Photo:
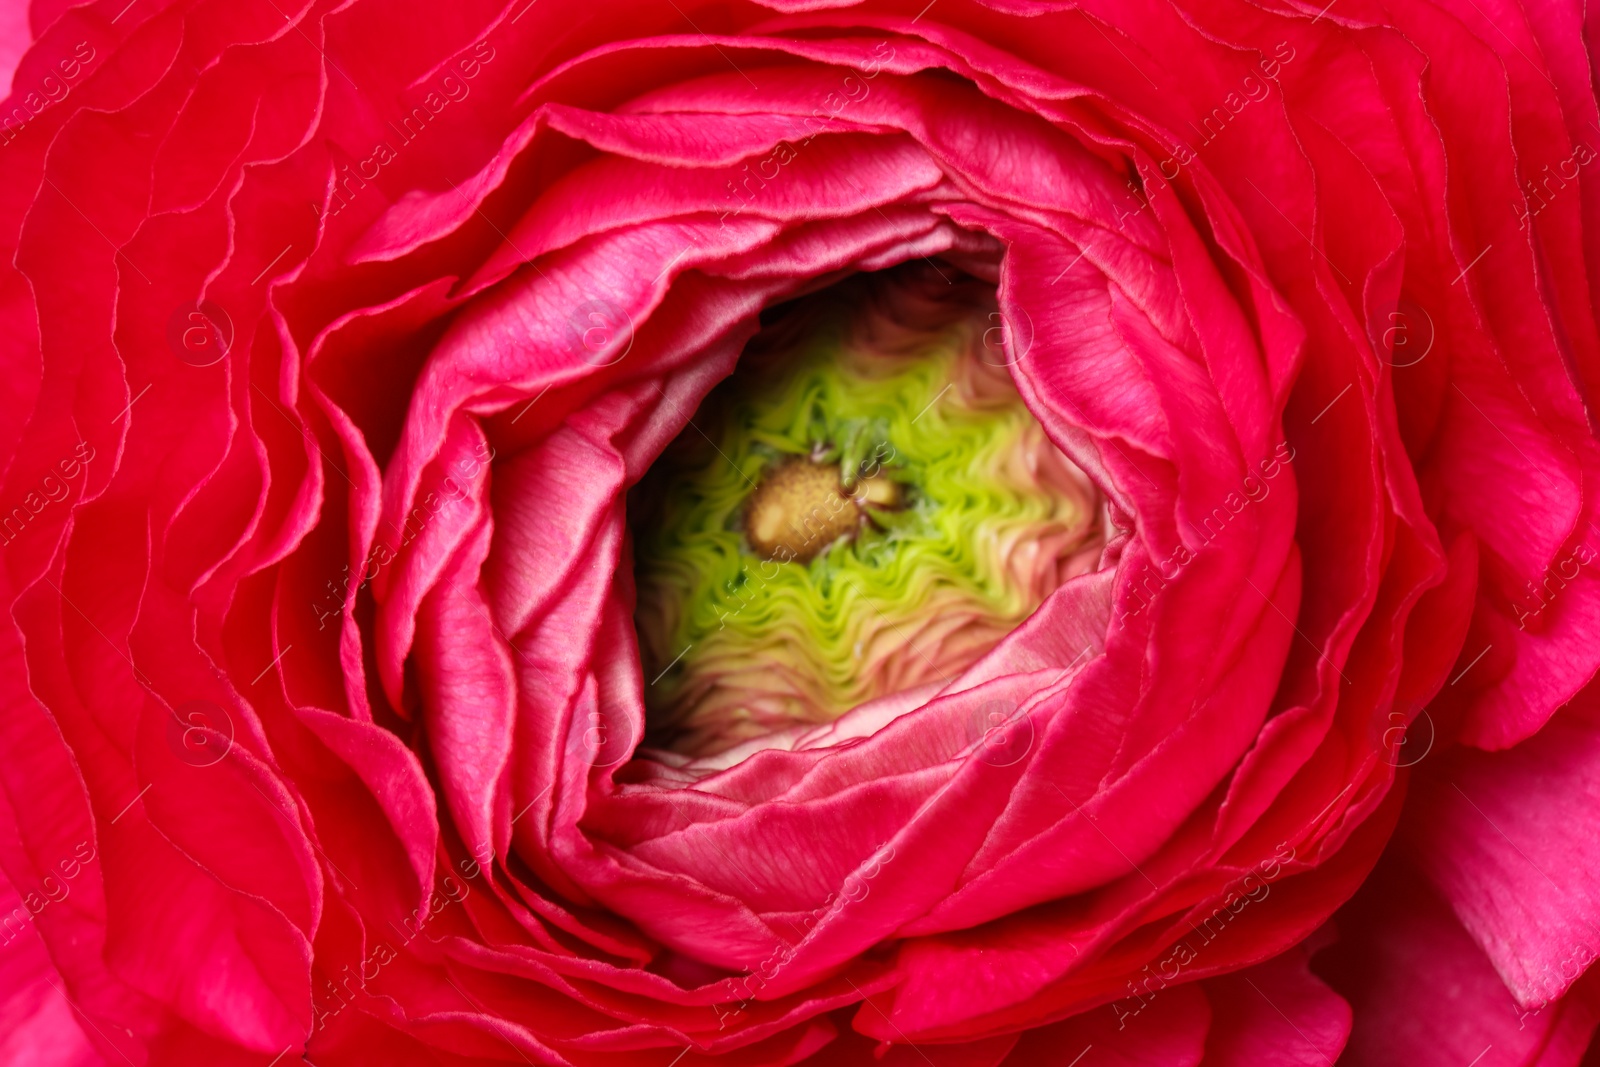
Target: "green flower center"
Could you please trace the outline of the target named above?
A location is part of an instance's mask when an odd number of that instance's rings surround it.
[[[653,742],[701,756],[793,726],[826,723],[867,700],[950,681],[1030,614],[1084,555],[1095,517],[1093,489],[1045,436],[984,341],[985,309],[968,307],[933,329],[910,330],[874,312],[815,315],[807,331],[773,327],[747,350],[736,373],[711,393],[689,427],[646,475],[632,501],[639,632]]]

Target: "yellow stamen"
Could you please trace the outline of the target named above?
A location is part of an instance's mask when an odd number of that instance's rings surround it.
[[[841,489],[838,467],[802,459],[788,460],[769,472],[748,502],[746,517],[746,534],[752,546],[767,559],[806,562],[835,541],[856,531],[863,513],[861,504]]]

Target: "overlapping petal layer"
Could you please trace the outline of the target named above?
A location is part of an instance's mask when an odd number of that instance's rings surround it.
[[[1073,1063],[1080,1049],[1133,1063],[1355,1063],[1475,1054],[1441,1036],[1429,974],[1456,972],[1485,1042],[1514,1044],[1523,1062],[1573,1063],[1591,1030],[1597,190],[1587,165],[1596,112],[1583,16],[1570,4],[36,5],[0,144],[0,863],[29,927],[1,1048],[17,1062],[53,1034],[60,1062],[262,1063],[290,1048],[321,1063]],[[1019,391],[1055,445],[1096,483],[1112,532],[1096,564],[949,682],[862,704],[835,724],[710,760],[632,759],[644,722],[625,494],[733,367],[764,309],[852,274],[924,259],[997,285],[996,337]],[[1404,881],[1405,915],[1362,899],[1316,935],[1403,826],[1377,886]],[[1497,1006],[1538,1014],[1532,1035],[1497,1022]],[[36,910],[25,902],[52,878],[71,892]]]

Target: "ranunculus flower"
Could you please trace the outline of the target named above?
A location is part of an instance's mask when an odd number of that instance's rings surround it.
[[[1600,589],[1595,578],[1600,188],[1591,17],[1575,2],[1131,0],[1125,3],[519,0],[495,4],[39,2],[0,21],[11,90],[0,115],[0,457],[0,1020],[0,1064],[772,1065],[1577,1064],[1597,1019],[1586,971],[1600,950]]]

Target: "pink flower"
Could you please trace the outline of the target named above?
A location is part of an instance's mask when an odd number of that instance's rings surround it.
[[[1575,4],[1043,4],[615,3],[43,4],[0,21],[0,62],[16,64],[0,118],[0,360],[0,708],[0,1064],[854,1064],[1504,1064],[1577,1064],[1597,1019],[1588,968],[1600,951],[1600,734],[1595,431],[1600,126],[1584,10]],[[977,546],[1012,615],[949,594],[858,655],[873,673],[822,687],[805,640],[699,661],[684,715],[721,709],[681,752],[662,747],[636,620],[637,487],[716,385],[814,305],[789,303],[869,273],[892,291],[860,327],[886,352],[959,304],[966,355],[994,354],[1044,435],[1001,457],[1055,509]],[[858,509],[837,530],[888,529],[909,498],[840,482]],[[957,401],[997,405],[1007,377],[966,368]]]

